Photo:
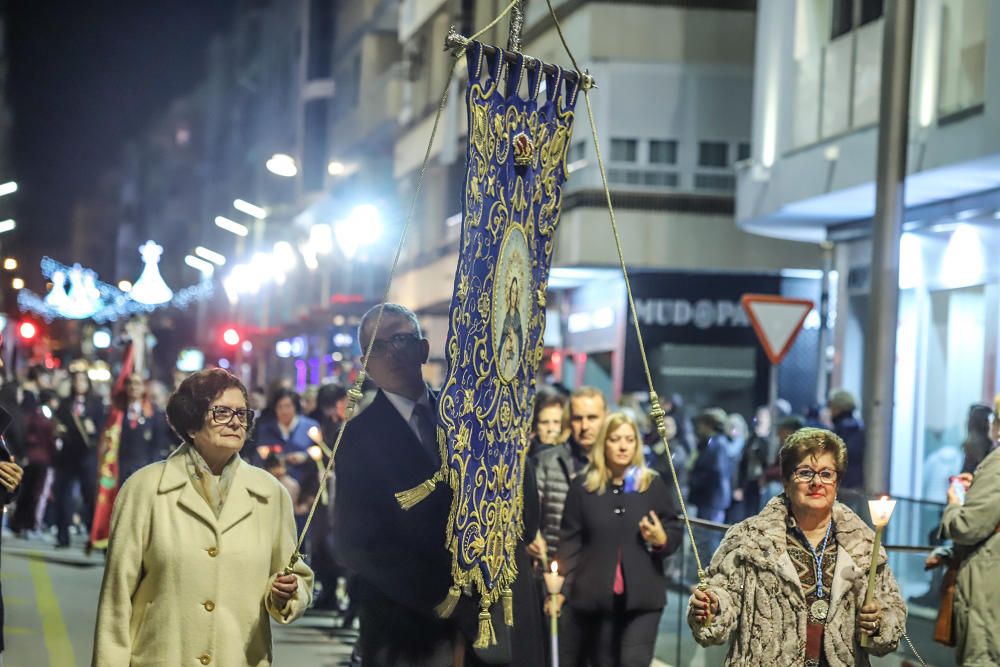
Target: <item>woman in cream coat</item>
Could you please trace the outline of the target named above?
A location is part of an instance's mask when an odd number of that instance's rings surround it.
[[[290,497],[282,485],[265,471],[249,466],[238,457],[252,423],[253,412],[247,408],[247,391],[239,380],[220,368],[199,372],[186,379],[171,397],[166,411],[172,427],[186,441],[166,460],[149,465],[134,474],[121,489],[114,508],[107,562],[101,591],[93,655],[93,667],[204,665],[263,667],[272,663],[269,617],[284,625],[298,618],[310,604],[313,573],[300,559],[290,574],[282,574],[295,547],[296,534]]]

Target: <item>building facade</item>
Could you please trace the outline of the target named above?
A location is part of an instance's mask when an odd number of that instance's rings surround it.
[[[897,495],[944,500],[947,477],[962,466],[961,444],[971,403],[990,403],[998,387],[997,339],[1000,332],[1000,279],[988,258],[1000,247],[997,223],[1000,202],[1000,72],[986,64],[1000,61],[1000,41],[989,37],[1000,31],[1000,6],[984,0],[924,0],[916,4],[912,66],[904,231],[900,243],[900,303],[896,358],[891,491]],[[867,328],[882,53],[883,3],[875,0],[761,1],[758,8],[758,26],[767,25],[775,39],[757,44],[751,159],[737,170],[737,220],[741,229],[773,238],[834,241],[838,277],[834,382],[862,394],[864,336]]]

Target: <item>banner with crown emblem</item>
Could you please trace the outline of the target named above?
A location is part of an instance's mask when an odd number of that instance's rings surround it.
[[[487,607],[503,597],[507,624],[511,623],[509,587],[515,577],[514,550],[523,530],[521,491],[535,389],[535,375],[542,357],[546,293],[555,233],[559,219],[577,92],[576,78],[564,79],[562,69],[551,75],[542,74],[541,63],[518,56],[516,64],[507,65],[501,53],[489,58],[474,41],[467,52],[469,79],[467,88],[468,128],[467,163],[459,260],[455,280],[446,350],[448,372],[438,403],[439,441],[453,500],[446,544],[452,553],[454,586],[442,612],[453,606],[459,591],[475,588],[481,597],[479,646],[493,644],[493,629],[488,619]],[[527,83],[526,100],[518,91]],[[544,80],[544,102],[539,94]]]

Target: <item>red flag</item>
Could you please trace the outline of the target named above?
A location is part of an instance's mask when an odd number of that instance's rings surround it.
[[[118,458],[122,425],[125,413],[125,401],[126,383],[133,370],[133,343],[129,343],[120,371],[112,392],[112,404],[98,447],[98,484],[94,515],[91,526],[90,541],[90,548],[107,548],[112,510],[118,489]]]

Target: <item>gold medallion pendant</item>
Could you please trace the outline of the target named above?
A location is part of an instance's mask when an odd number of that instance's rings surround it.
[[[813,618],[818,621],[825,621],[829,611],[829,605],[827,601],[821,598],[813,602],[810,607],[810,612]]]

